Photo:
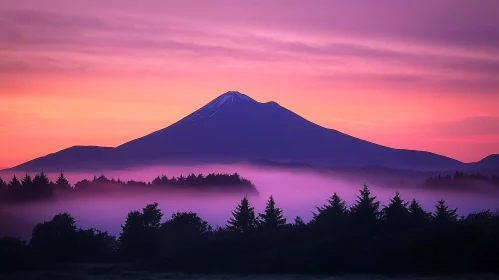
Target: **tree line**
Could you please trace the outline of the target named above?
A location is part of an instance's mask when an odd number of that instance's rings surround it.
[[[499,273],[499,215],[488,210],[459,217],[456,209],[448,207],[444,200],[439,200],[432,212],[425,211],[416,200],[406,201],[397,193],[383,206],[365,185],[360,191],[354,204],[350,206],[335,192],[325,205],[316,207],[312,220],[306,224],[299,216],[288,222],[272,196],[268,200],[263,212],[257,214],[248,197],[244,197],[232,212],[225,226],[214,228],[194,212],[182,212],[174,213],[162,223],[163,215],[157,203],[149,204],[141,210],[128,213],[119,236],[115,237],[95,229],[78,229],[74,219],[67,213],[56,215],[52,220],[35,225],[29,244],[17,238],[0,238],[0,267],[12,269],[21,269],[43,267],[55,262],[126,262],[146,269],[200,273],[434,273],[488,272]]]
[[[425,182],[425,186],[433,187],[446,186],[469,186],[469,183],[476,182],[483,182],[498,186],[499,186],[499,176],[495,176],[493,175],[489,177],[487,174],[482,174],[478,172],[476,173],[468,173],[456,171],[453,175],[440,175],[434,176],[427,178]]]
[[[58,193],[63,194],[86,192],[96,192],[104,190],[116,190],[116,187],[131,189],[135,187],[147,187],[151,189],[163,190],[182,189],[223,190],[224,192],[237,191],[248,193],[257,193],[256,189],[251,181],[242,177],[238,173],[230,174],[212,173],[205,176],[202,174],[197,175],[193,174],[186,176],[173,177],[169,178],[165,175],[159,176],[150,182],[135,181],[133,180],[125,181],[113,178],[109,179],[103,175],[98,177],[94,176],[93,180],[84,179],[71,185],[63,173],[61,173],[55,182],[51,181],[44,172],[36,175],[32,178],[29,174],[25,174],[24,178],[18,179],[16,175],[7,183],[0,177],[0,202],[7,202],[14,203],[24,201],[30,201],[40,199],[47,199]]]

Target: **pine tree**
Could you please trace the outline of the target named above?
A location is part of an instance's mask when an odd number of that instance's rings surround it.
[[[65,177],[62,171],[56,182],[56,186],[60,189],[68,190],[71,189],[71,186],[69,182]]]
[[[457,221],[458,216],[457,213],[457,208],[455,209],[450,209],[449,211],[449,207],[448,207],[443,199],[442,199],[438,201],[436,206],[435,207],[435,211],[433,215],[434,219],[437,223],[449,223]]]
[[[282,213],[282,209],[278,208],[275,207],[275,202],[273,196],[270,196],[266,206],[265,211],[263,214],[259,214],[258,220],[258,224],[263,228],[270,229],[272,230],[277,228],[286,224],[286,220],[283,216]]]
[[[313,221],[318,222],[323,220],[327,220],[329,221],[336,218],[340,217],[347,213],[347,209],[346,202],[335,192],[332,197],[328,200],[328,204],[324,205],[320,207],[316,207],[318,213],[313,213]]]
[[[403,225],[406,222],[409,215],[409,211],[407,207],[409,203],[400,198],[400,193],[396,192],[395,196],[390,199],[390,203],[382,209],[382,216],[383,220],[387,222],[388,225],[396,227]]]
[[[8,187],[14,190],[19,190],[22,186],[21,182],[19,181],[15,175],[14,175],[12,179],[9,183]]]
[[[34,197],[42,197],[51,195],[51,184],[52,184],[47,176],[43,171],[42,173],[35,175],[34,179],[33,180],[33,192],[32,192]]]
[[[21,200],[25,199],[24,195],[23,194],[23,188],[21,183],[17,178],[15,174],[8,184],[6,190],[6,195],[5,195],[8,200]]]
[[[22,186],[24,189],[28,190],[32,187],[33,183],[31,177],[26,173],[24,178],[21,180]]]
[[[158,186],[162,184],[162,180],[161,180],[160,176],[156,176],[158,177],[154,179],[151,183],[153,185]]]
[[[244,197],[234,211],[232,211],[233,218],[230,218],[227,223],[227,229],[234,232],[241,233],[247,233],[253,230],[256,225],[256,221],[254,211],[254,207],[251,207],[247,197]]]
[[[7,183],[0,177],[0,202],[7,199],[8,195],[7,187]]]
[[[361,224],[365,225],[369,225],[375,223],[379,215],[378,208],[379,210],[380,203],[379,201],[375,201],[377,197],[375,196],[371,196],[371,193],[368,187],[365,184],[363,189],[359,191],[360,195],[358,196],[355,204],[351,207],[350,211],[355,221]]]
[[[409,211],[409,219],[412,225],[421,225],[428,221],[431,216],[431,213],[426,212],[421,206],[415,199],[413,199],[410,204],[408,209]]]
[[[0,177],[0,190],[1,190],[7,187],[7,183]]]
[[[296,216],[294,220],[294,221],[293,225],[296,226],[300,227],[305,226],[305,224],[302,218],[298,216]]]
[[[426,223],[431,219],[431,213],[426,212],[420,204],[414,198],[409,205],[409,222],[411,226],[422,226]]]

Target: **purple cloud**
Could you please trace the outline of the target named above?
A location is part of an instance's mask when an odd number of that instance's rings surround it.
[[[147,5],[133,1],[90,1],[87,6],[48,5],[43,1],[32,2],[29,10],[13,2],[6,6],[10,10],[0,10],[0,45],[4,53],[0,59],[0,71],[5,72],[61,72],[96,71],[111,56],[126,58],[135,57],[151,57],[159,60],[173,58],[217,59],[222,58],[231,61],[250,61],[260,63],[260,67],[269,68],[268,62],[297,62],[307,64],[319,74],[315,77],[340,77],[357,81],[388,82],[398,85],[478,92],[499,93],[499,84],[492,78],[499,75],[499,25],[494,8],[499,5],[497,1],[482,1],[479,6],[468,1],[440,1],[425,5],[395,1],[357,2],[340,3],[333,1],[318,1],[310,2],[291,0],[284,5],[280,2],[245,1],[231,2],[216,0],[209,4],[189,0],[184,2],[149,1]],[[386,49],[368,42],[374,39],[380,42],[431,44],[466,51],[472,49],[476,55],[460,55],[453,52],[443,53],[420,52],[401,48]],[[337,73],[329,69],[332,63],[348,69],[348,64],[359,59],[364,60],[366,72]],[[372,73],[369,68],[381,65],[411,70],[407,72]],[[61,52],[90,55],[98,62],[60,56]],[[329,42],[343,36],[356,39],[343,42]],[[267,29],[269,34],[262,34]]]

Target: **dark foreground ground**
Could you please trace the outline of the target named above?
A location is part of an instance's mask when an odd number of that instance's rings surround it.
[[[0,279],[5,280],[101,280],[124,279],[151,280],[169,279],[198,280],[247,280],[251,279],[266,280],[283,280],[288,279],[305,280],[309,279],[326,280],[369,280],[373,279],[386,280],[480,280],[499,280],[499,276],[493,275],[478,275],[474,274],[464,275],[445,275],[423,276],[413,276],[409,275],[397,276],[361,275],[312,276],[298,275],[217,275],[195,274],[167,273],[144,271],[138,270],[122,265],[98,265],[86,264],[84,265],[74,265],[61,267],[57,269],[33,271],[27,272],[18,272],[5,275],[0,275]]]

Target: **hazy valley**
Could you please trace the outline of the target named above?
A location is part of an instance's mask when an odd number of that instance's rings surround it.
[[[439,199],[445,199],[451,207],[457,207],[460,215],[466,215],[470,213],[488,209],[496,211],[499,204],[499,186],[476,186],[472,183],[466,188],[424,188],[424,180],[433,173],[393,173],[389,175],[383,172],[327,172],[294,167],[290,168],[247,165],[200,165],[196,166],[160,166],[122,170],[105,170],[101,172],[68,172],[64,174],[72,185],[80,180],[98,177],[102,174],[109,178],[150,182],[159,175],[176,176],[193,174],[224,173],[237,173],[253,183],[258,193],[244,192],[233,193],[221,191],[209,193],[192,190],[163,191],[140,189],[110,191],[106,193],[93,192],[69,196],[57,194],[49,200],[28,202],[17,204],[0,204],[0,213],[3,222],[0,228],[0,235],[21,236],[25,239],[29,239],[34,225],[40,222],[51,219],[55,214],[67,212],[74,216],[80,226],[84,228],[98,228],[117,236],[128,212],[140,209],[149,203],[158,202],[162,211],[167,215],[174,212],[192,211],[197,213],[212,225],[225,226],[232,210],[244,195],[248,195],[251,202],[258,211],[263,211],[266,201],[270,195],[274,196],[278,204],[284,211],[285,217],[291,220],[298,215],[308,222],[312,217],[312,212],[316,211],[316,207],[326,203],[327,199],[335,192],[341,195],[349,205],[354,203],[359,190],[365,183],[385,206],[397,190],[406,200],[417,199],[427,211],[433,211],[436,203]],[[21,180],[25,173],[2,171],[0,177],[7,181],[15,174]],[[48,172],[48,177],[54,182],[61,173]]]

